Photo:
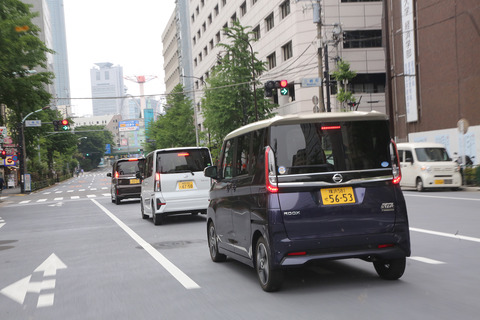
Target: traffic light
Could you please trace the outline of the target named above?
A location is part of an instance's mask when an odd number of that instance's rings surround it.
[[[265,92],[265,97],[272,97],[273,95],[273,90],[275,87],[275,81],[270,81],[272,80],[268,81],[267,81],[264,86]]]
[[[6,150],[2,150],[1,153],[1,157],[2,159],[6,159],[7,153],[6,155]]]
[[[52,123],[53,123],[54,131],[59,131],[60,125],[60,120],[53,120]]]
[[[60,121],[61,123],[61,129],[65,131],[69,130],[69,121],[66,119],[64,119]]]
[[[287,86],[288,88],[288,81],[286,80],[278,80],[280,81],[276,81],[276,85],[278,82],[278,87],[280,90],[280,94],[283,95],[288,95],[289,92]]]

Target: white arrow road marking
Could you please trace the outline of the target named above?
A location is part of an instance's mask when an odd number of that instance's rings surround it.
[[[106,214],[121,228],[133,239],[147,252],[159,263],[178,281],[187,289],[197,289],[201,287],[196,283],[182,271],[152,246],[137,234],[107,209],[94,199],[90,199],[94,203]]]
[[[40,294],[44,290],[50,290],[55,289],[56,279],[47,279],[40,282],[30,282],[32,275],[26,277],[6,287],[0,291],[0,293],[8,297],[18,303],[23,305],[27,292],[40,293],[37,304],[37,308],[43,307],[52,306],[54,302],[54,294],[52,293]],[[57,270],[66,269],[67,267],[53,252],[47,259],[34,270],[34,272],[43,272],[43,277],[55,276]]]

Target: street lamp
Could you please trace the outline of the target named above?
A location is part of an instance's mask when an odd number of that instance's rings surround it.
[[[25,135],[24,132],[24,124],[26,119],[33,114],[44,110],[50,109],[50,106],[46,106],[35,111],[31,112],[25,116],[19,124],[19,129],[21,146],[19,146],[20,151],[21,149],[21,154],[19,159],[20,163],[21,187],[21,193],[25,193],[25,174],[27,170],[26,159]]]

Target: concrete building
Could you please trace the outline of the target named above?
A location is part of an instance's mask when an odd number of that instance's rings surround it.
[[[166,88],[172,88],[178,79],[178,74],[193,80],[194,99],[196,107],[197,128],[203,130],[200,101],[206,81],[221,54],[221,49],[218,44],[227,40],[222,30],[236,20],[254,32],[254,39],[249,40],[257,57],[267,63],[268,71],[261,75],[260,80],[263,84],[269,80],[289,80],[290,96],[278,96],[278,107],[275,111],[281,115],[296,113],[310,113],[314,111],[313,97],[322,95],[325,101],[326,91],[319,88],[302,86],[302,79],[319,78],[319,70],[327,66],[324,61],[324,56],[318,59],[318,23],[322,22],[321,33],[322,49],[327,49],[329,70],[334,70],[336,58],[341,57],[351,64],[351,69],[357,72],[358,78],[348,84],[358,100],[362,97],[358,110],[377,110],[385,113],[385,61],[381,33],[382,11],[382,1],[372,1],[324,0],[321,7],[316,5],[321,2],[303,1],[279,0],[274,1],[258,0],[235,1],[231,0],[208,1],[202,0],[189,0],[188,10],[177,5],[177,11],[182,10],[189,15],[188,21],[176,19],[180,14],[174,13],[164,33],[170,41],[164,41],[164,56],[169,68],[165,68],[166,81],[171,81]],[[180,72],[185,69],[177,57],[184,56],[186,51],[190,51],[192,73],[187,75]],[[173,40],[186,38],[177,30],[184,30],[184,23],[188,23],[190,29],[189,44]],[[343,107],[335,99],[335,90],[332,90],[331,111],[337,111]],[[350,39],[342,40],[342,32],[335,34],[335,25],[340,26]]]
[[[104,116],[80,117],[74,118],[73,121],[74,122],[71,126],[72,130],[75,131],[75,129],[80,130],[78,127],[87,126],[104,126],[106,130],[110,131],[112,134],[114,142],[118,145],[120,145],[121,139],[120,137],[119,124],[123,118],[119,115],[102,115]]]
[[[50,12],[51,27],[52,35],[52,48],[55,52],[53,56],[53,62],[55,77],[54,82],[56,97],[56,106],[71,106],[70,95],[70,90],[69,71],[66,35],[65,21],[63,0],[47,0],[48,7]]]
[[[439,142],[446,146],[451,156],[455,153],[462,155],[474,156],[475,163],[480,163],[480,109],[477,102],[480,82],[480,2],[475,0],[460,1],[446,0],[436,3],[416,0],[406,1],[386,1],[385,14],[385,33],[388,65],[392,66],[388,70],[388,109],[394,129],[394,136],[399,141],[418,141]]]
[[[93,115],[96,116],[121,114],[123,102],[123,98],[125,94],[125,89],[123,73],[123,67],[119,66],[115,66],[109,62],[102,63],[95,63],[96,67],[93,67],[90,71],[92,97]]]

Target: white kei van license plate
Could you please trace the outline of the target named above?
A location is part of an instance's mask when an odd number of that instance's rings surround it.
[[[181,182],[178,182],[178,189],[180,190],[193,189],[193,181],[185,181]]]

